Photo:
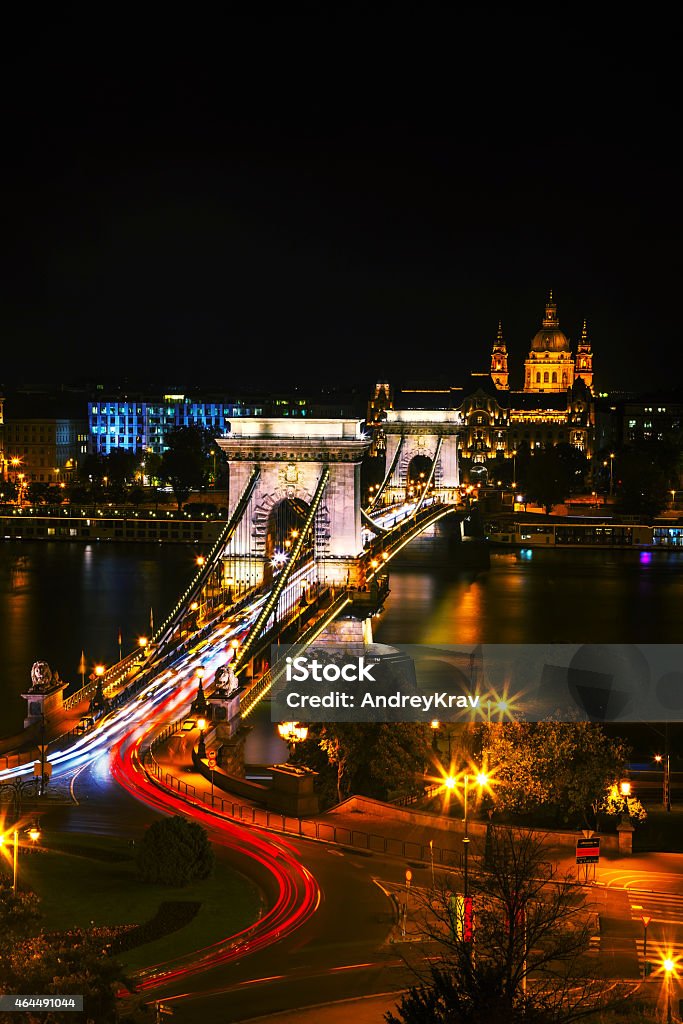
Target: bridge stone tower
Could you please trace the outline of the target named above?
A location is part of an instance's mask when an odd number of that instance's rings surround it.
[[[460,412],[452,409],[442,410],[427,410],[421,409],[399,410],[388,410],[384,430],[386,437],[386,462],[387,472],[393,464],[392,474],[385,491],[387,498],[404,501],[408,484],[408,473],[411,462],[417,455],[426,458],[435,463],[432,483],[434,492],[441,494],[445,501],[457,501],[456,491],[460,483],[458,459],[458,434],[462,428],[462,418]]]
[[[317,528],[317,543],[324,547],[325,571],[329,582],[342,584],[349,579],[353,580],[357,571],[356,559],[362,553],[360,465],[373,440],[361,431],[361,420],[351,419],[312,418],[259,418],[248,421],[232,420],[230,434],[216,440],[227,457],[230,469],[229,515],[233,513],[255,467],[261,471],[246,513],[250,520],[250,530],[236,532],[233,551],[258,568],[256,582],[262,581],[266,555],[266,536],[271,512],[281,502],[288,499],[311,504],[323,470],[328,468],[330,477],[321,499],[318,516],[324,528]]]

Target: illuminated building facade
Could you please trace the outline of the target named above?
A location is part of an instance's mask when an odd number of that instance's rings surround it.
[[[472,374],[468,388],[423,385],[402,388],[392,395],[386,383],[377,384],[368,407],[367,425],[376,435],[382,432],[383,394],[391,395],[395,409],[456,409],[463,423],[459,433],[459,461],[463,474],[475,480],[486,480],[492,476],[494,461],[500,469],[500,459],[515,459],[516,455],[563,443],[571,444],[591,460],[595,449],[595,405],[593,397],[593,357],[585,320],[575,355],[571,350],[569,339],[560,328],[556,305],[550,292],[540,328],[533,337],[524,366],[522,390],[511,390],[507,347],[500,321],[492,349],[489,373]],[[514,478],[514,469],[505,476]]]

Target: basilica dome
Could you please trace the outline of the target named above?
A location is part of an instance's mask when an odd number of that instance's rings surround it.
[[[551,291],[547,302],[541,328],[534,337],[531,344],[531,351],[557,353],[570,351],[570,343],[566,335],[560,330],[556,305],[553,300]]]
[[[570,345],[569,340],[565,334],[558,328],[543,328],[537,332],[532,341],[531,346],[531,351],[540,352],[570,352]]]

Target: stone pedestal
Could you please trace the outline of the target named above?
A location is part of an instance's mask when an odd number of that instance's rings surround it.
[[[317,796],[314,791],[314,783],[318,773],[308,769],[285,764],[272,766],[270,770],[272,774],[272,780],[267,799],[269,808],[291,816],[302,817],[318,814],[319,809]]]
[[[628,819],[623,818],[617,827],[618,837],[618,849],[620,854],[627,855],[631,855],[633,851],[633,837],[634,827]]]
[[[223,733],[227,725],[219,725],[215,730],[213,742],[217,751],[217,762],[225,773],[240,778],[245,778],[244,748],[247,736],[251,728],[242,728],[226,737]]]
[[[241,724],[240,701],[240,694],[244,688],[229,693],[222,691],[216,691],[207,698],[211,722],[216,726],[218,735],[223,739],[230,739],[239,729]]]
[[[28,703],[27,714],[24,720],[24,727],[27,728],[43,720],[43,715],[47,721],[50,715],[60,711],[63,705],[63,692],[67,687],[67,683],[60,683],[55,687],[45,692],[28,692],[21,695]]]

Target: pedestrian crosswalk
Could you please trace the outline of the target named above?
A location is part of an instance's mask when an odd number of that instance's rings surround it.
[[[655,892],[643,890],[627,890],[632,919],[635,925],[635,940],[637,956],[642,973],[665,973],[665,961],[671,961],[676,971],[680,972],[683,968],[683,895],[675,893]],[[646,963],[650,966],[646,972]]]

